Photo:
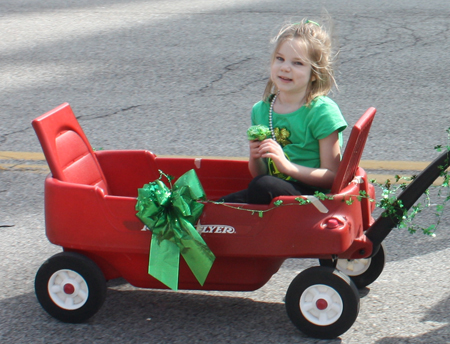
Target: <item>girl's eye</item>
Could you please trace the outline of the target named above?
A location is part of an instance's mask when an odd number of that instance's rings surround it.
[[[294,64],[297,65],[301,66],[304,64],[300,61],[295,61]]]
[[[285,60],[281,57],[279,56],[277,57],[276,58],[276,59],[282,62]]]

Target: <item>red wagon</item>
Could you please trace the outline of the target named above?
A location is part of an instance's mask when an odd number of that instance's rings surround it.
[[[357,318],[359,307],[359,294],[357,289],[372,283],[382,272],[385,261],[384,250],[381,242],[395,225],[388,217],[375,222],[371,215],[374,206],[366,196],[356,202],[357,195],[366,194],[374,198],[374,187],[368,182],[366,172],[358,166],[376,109],[370,108],[353,127],[329,200],[310,196],[302,196],[309,204],[299,205],[299,200],[292,196],[277,197],[270,205],[239,204],[245,211],[213,203],[206,203],[197,227],[216,259],[203,286],[200,285],[185,262],[181,261],[179,275],[179,289],[204,290],[250,291],[261,288],[288,258],[319,258],[320,265],[301,272],[291,283],[286,294],[286,309],[291,321],[305,334],[321,338],[333,338],[347,331]],[[45,210],[46,232],[49,241],[64,248],[62,252],[48,259],[36,273],[35,290],[40,304],[50,315],[64,322],[83,322],[98,311],[106,296],[106,281],[121,277],[136,287],[162,289],[167,287],[148,274],[149,248],[152,234],[136,216],[135,206],[138,189],[159,177],[159,169],[176,178],[192,168],[196,171],[208,198],[212,200],[229,193],[246,188],[251,178],[245,161],[220,159],[172,158],[159,157],[146,150],[127,150],[93,151],[67,102],[31,122],[38,136],[51,171],[45,181]],[[259,218],[257,212],[272,209]],[[276,207],[276,202],[282,200],[283,206]],[[414,188],[414,195],[421,191]]]

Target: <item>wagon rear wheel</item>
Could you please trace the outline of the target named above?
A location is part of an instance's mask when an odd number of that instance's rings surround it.
[[[83,322],[90,318],[101,308],[106,296],[106,282],[103,273],[95,263],[88,258],[80,254],[71,252],[63,252],[53,256],[43,263],[36,275],[35,282],[35,292],[38,300],[42,307],[52,316],[61,321],[71,323],[78,323]]]
[[[358,315],[360,301],[358,292],[354,284],[349,277],[343,274],[335,269],[327,267],[313,267],[301,272],[291,283],[286,294],[286,308],[289,318],[298,329],[307,335],[312,337],[324,339],[332,339],[344,333],[352,326]]]
[[[321,266],[334,266],[352,279],[358,289],[361,289],[373,283],[380,275],[384,269],[386,258],[386,250],[384,244],[382,243],[377,253],[371,258],[349,260],[347,259],[338,259],[335,261],[324,259],[319,260]]]

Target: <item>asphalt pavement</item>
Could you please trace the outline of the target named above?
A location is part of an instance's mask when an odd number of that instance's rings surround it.
[[[433,146],[446,143],[450,120],[447,91],[450,65],[449,24],[450,7],[446,1],[331,1],[219,0],[215,1],[121,0],[1,0],[0,8],[0,151],[42,152],[30,124],[31,120],[64,102],[70,103],[93,147],[97,149],[148,149],[160,155],[214,156],[241,157],[247,154],[245,132],[248,127],[251,106],[261,97],[267,77],[270,40],[283,21],[305,17],[318,22],[327,14],[334,19],[334,31],[339,50],[337,77],[339,88],[332,95],[351,126],[372,105],[379,109],[362,159],[378,161],[429,161],[437,155]],[[385,271],[372,285],[360,291],[361,301],[360,313],[353,327],[338,339],[323,341],[307,338],[291,324],[286,314],[283,299],[290,282],[301,270],[318,263],[314,260],[288,260],[264,287],[254,292],[177,292],[137,289],[122,281],[110,281],[106,302],[97,314],[84,325],[63,324],[48,316],[39,305],[34,294],[34,275],[46,258],[62,250],[47,241],[44,228],[43,185],[45,174],[42,170],[5,168],[0,171],[0,225],[14,225],[0,228],[0,343],[381,343],[450,343],[450,244],[450,216],[444,215],[435,238],[395,230],[386,240],[388,255]],[[433,212],[421,214],[420,222],[434,222]],[[37,163],[14,159],[13,164]]]

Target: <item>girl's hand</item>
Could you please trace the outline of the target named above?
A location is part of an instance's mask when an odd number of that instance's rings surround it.
[[[271,158],[279,171],[286,174],[291,163],[286,157],[281,146],[277,142],[272,139],[267,139],[263,141],[259,147],[259,153],[262,158]]]
[[[249,141],[250,157],[250,159],[257,159],[261,158],[260,149],[259,149],[262,142],[263,141],[255,140],[251,140],[253,141]]]
[[[250,154],[249,159],[249,170],[252,176],[255,177],[259,175],[266,174],[267,172],[267,167],[264,161],[261,159],[262,157],[260,153],[260,147],[262,143],[262,142],[258,140],[249,141]]]

